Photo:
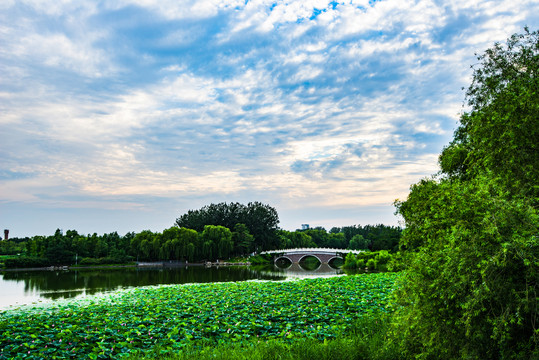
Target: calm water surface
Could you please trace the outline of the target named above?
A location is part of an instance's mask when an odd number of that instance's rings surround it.
[[[237,281],[256,280],[267,280],[280,281],[293,278],[335,276],[341,274],[342,270],[334,269],[326,265],[313,270],[305,270],[296,264],[286,269],[280,269],[274,266],[264,267],[237,266],[233,267],[200,267],[142,268],[90,269],[47,271],[18,271],[0,272],[0,310],[15,308],[22,305],[35,304],[71,298],[100,294],[126,288],[154,285]]]

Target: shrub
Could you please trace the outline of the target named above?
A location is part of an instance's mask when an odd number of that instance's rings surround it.
[[[252,255],[249,259],[249,262],[252,264],[268,264],[272,262],[272,257],[270,254],[260,255],[262,254],[258,254],[253,256]]]
[[[50,265],[49,259],[37,257],[21,256],[17,257],[5,259],[4,263],[6,268],[30,268],[45,267]]]

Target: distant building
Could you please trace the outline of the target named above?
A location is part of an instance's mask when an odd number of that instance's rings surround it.
[[[4,240],[8,240],[9,238],[9,231],[8,229],[4,229]]]
[[[302,224],[301,227],[302,230],[308,230],[310,228],[309,225],[310,224]]]

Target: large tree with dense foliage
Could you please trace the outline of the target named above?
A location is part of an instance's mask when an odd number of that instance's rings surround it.
[[[251,202],[246,205],[239,203],[227,203],[211,204],[203,207],[197,210],[190,210],[176,219],[176,226],[192,229],[202,233],[206,225],[223,226],[229,229],[233,229],[238,224],[244,224],[247,228],[249,232],[254,238],[254,245],[259,250],[266,250],[278,247],[278,238],[276,234],[279,222],[279,218],[276,209],[268,205],[257,202]]]
[[[425,359],[457,359],[461,358],[520,359],[538,357],[539,327],[538,303],[539,281],[539,217],[537,209],[539,175],[538,123],[539,89],[538,77],[539,59],[539,33],[526,30],[524,34],[511,36],[506,45],[497,44],[479,57],[480,65],[474,69],[473,81],[467,92],[470,110],[461,116],[461,123],[451,144],[444,149],[440,157],[441,173],[412,186],[407,200],[396,203],[397,210],[404,218],[406,227],[400,245],[407,250],[407,269],[402,276],[396,299],[395,336],[401,341],[405,357]]]
[[[506,46],[496,44],[477,59],[481,61],[481,66],[474,71],[473,81],[466,94],[471,110],[460,117],[461,124],[455,133],[454,139],[443,151],[439,160],[443,173],[453,178],[469,178],[486,173],[512,194],[526,196],[536,202],[539,194],[539,158],[538,154],[539,132],[539,50],[538,31],[530,32],[526,28],[524,34],[514,35],[509,39]]]

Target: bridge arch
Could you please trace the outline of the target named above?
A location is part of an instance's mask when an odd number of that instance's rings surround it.
[[[287,270],[297,268],[301,269],[303,271],[313,272],[317,271],[324,265],[328,265],[328,263],[324,263],[324,262],[320,260],[320,258],[314,255],[308,254],[307,254],[302,257],[296,262],[295,262],[287,256],[280,256],[274,259],[274,264],[278,267],[283,270]],[[301,265],[301,261],[307,257],[313,257],[317,259],[318,261],[318,266],[314,269],[310,269],[306,268]],[[289,265],[285,267],[281,267],[277,265],[278,261],[282,259],[285,259],[289,261]]]
[[[310,248],[305,248],[301,249],[290,249],[282,250],[266,251],[262,253],[275,255],[274,262],[275,263],[282,259],[286,259],[292,263],[298,263],[306,257],[311,256],[315,257],[321,264],[326,264],[335,259],[339,259],[344,260],[344,254],[351,252],[357,253],[358,251],[343,249]]]

